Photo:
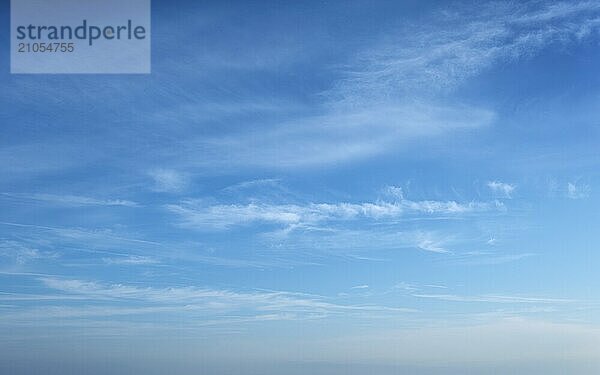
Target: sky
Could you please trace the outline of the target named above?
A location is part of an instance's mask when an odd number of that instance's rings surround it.
[[[418,375],[557,374],[597,374],[600,370],[600,289],[598,239],[600,216],[600,114],[600,3],[594,1],[462,2],[401,1],[293,2],[152,1],[152,73],[148,75],[10,75],[8,47],[0,51],[0,372],[15,374],[242,374],[414,374]],[[9,2],[1,2],[1,25],[9,25]],[[0,42],[9,45],[8,27],[1,27]]]

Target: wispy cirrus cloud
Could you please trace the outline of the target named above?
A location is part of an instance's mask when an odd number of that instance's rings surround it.
[[[160,245],[160,243],[133,237],[111,229],[91,229],[71,227],[55,227],[39,225],[10,222],[0,222],[0,225],[11,227],[18,228],[24,231],[30,231],[34,233],[47,233],[65,240],[82,241],[93,241],[97,244],[127,242],[151,245]]]
[[[250,189],[254,188],[269,187],[279,187],[280,185],[281,179],[271,178],[267,178],[265,179],[261,179],[251,180],[240,182],[236,184],[228,186],[222,190],[224,191],[237,191]]]
[[[77,207],[82,206],[113,206],[136,207],[140,204],[129,200],[117,199],[101,199],[76,195],[60,195],[41,193],[35,193],[31,194],[23,193],[1,193],[2,196],[13,199],[38,201],[52,204]]]
[[[363,219],[374,220],[382,220],[398,218],[404,215],[414,215],[441,214],[454,215],[503,210],[504,206],[498,202],[471,202],[461,203],[454,201],[433,201],[429,200],[415,201],[404,199],[393,201],[380,201],[372,203],[310,203],[302,205],[293,204],[252,203],[243,205],[239,204],[225,204],[207,205],[201,200],[188,200],[175,204],[171,204],[164,206],[167,210],[178,215],[182,219],[181,224],[188,227],[200,229],[225,229],[237,225],[246,225],[254,223],[269,223],[287,226],[294,225],[315,224],[320,222],[335,221],[346,221]]]
[[[488,188],[495,194],[500,197],[505,198],[512,198],[512,195],[516,188],[516,185],[498,181],[488,181],[487,184]]]
[[[450,100],[448,93],[457,91],[465,82],[499,63],[510,63],[531,57],[553,44],[565,45],[578,43],[593,35],[600,27],[600,6],[587,2],[562,3],[533,5],[511,3],[490,3],[476,7],[456,6],[426,17],[426,21],[392,29],[377,38],[371,47],[359,50],[348,61],[338,62],[337,79],[320,94],[321,104],[310,111],[297,110],[286,120],[275,119],[260,127],[261,137],[256,137],[254,132],[236,132],[216,138],[205,137],[186,140],[182,144],[188,154],[201,150],[210,157],[195,159],[192,164],[206,166],[263,166],[279,168],[315,166],[366,158],[405,149],[414,141],[424,142],[441,136],[490,127],[497,117],[494,108],[476,106],[454,94]]]
[[[374,108],[352,109],[353,110],[331,108],[323,110],[321,114],[296,118],[261,130],[261,137],[256,137],[254,133],[233,134],[211,139],[205,138],[187,141],[183,144],[192,153],[199,149],[204,150],[209,155],[218,155],[218,159],[204,159],[204,164],[210,163],[222,166],[241,165],[247,166],[290,167],[305,167],[359,159],[380,154],[398,146],[407,146],[407,142],[441,136],[451,131],[471,130],[487,126],[495,119],[494,111],[465,105],[450,106],[439,103],[432,104],[416,100],[409,104],[391,103]]]
[[[106,284],[90,281],[85,281],[73,279],[62,279],[45,277],[40,279],[46,287],[52,290],[101,302],[114,301],[131,302],[147,304],[154,306],[179,306],[178,311],[184,313],[191,310],[204,310],[219,313],[226,311],[264,312],[314,314],[318,314],[322,317],[330,314],[370,312],[378,311],[383,312],[412,312],[416,310],[399,307],[392,307],[373,305],[344,305],[332,302],[325,297],[300,293],[276,291],[246,291],[242,292],[222,289],[190,287],[143,287],[120,284]]]
[[[54,259],[59,257],[59,253],[52,251],[46,251],[31,247],[17,241],[9,240],[0,241],[0,257],[8,258],[12,258],[16,264],[23,265],[34,261],[48,259]]]
[[[433,239],[429,233],[417,233],[417,247],[422,250],[430,252],[439,253],[449,253],[452,252],[444,247],[444,242],[439,240]]]
[[[27,224],[0,222],[0,226],[11,228],[15,239],[0,242],[0,257],[12,258],[24,264],[30,261],[42,260],[59,256],[58,248],[68,257],[85,258],[88,263],[116,266],[165,266],[180,262],[187,264],[205,264],[216,266],[239,268],[274,268],[287,267],[294,265],[313,263],[305,260],[301,261],[279,257],[239,257],[221,256],[214,254],[210,247],[198,242],[180,241],[163,241],[159,242],[147,240],[139,233],[133,234],[123,230],[117,230],[106,228],[92,229],[65,227],[51,227]]]
[[[589,185],[584,184],[580,184],[572,182],[567,183],[567,189],[566,196],[571,199],[581,199],[589,197],[589,196],[591,189]]]
[[[345,79],[339,81],[330,94],[344,102],[358,104],[369,98],[379,100],[383,97],[398,97],[408,93],[432,93],[454,89],[458,85],[498,62],[513,61],[531,56],[552,43],[574,43],[592,35],[600,28],[600,6],[593,2],[563,2],[542,4],[494,3],[481,4],[477,7],[455,7],[444,12],[438,12],[426,22],[407,25],[407,32],[399,32],[360,54],[354,65],[349,68]]]
[[[152,189],[158,192],[180,192],[187,188],[189,184],[189,179],[188,175],[177,171],[172,169],[158,168],[160,169],[154,169],[148,172],[148,174],[154,182]]]
[[[498,265],[523,260],[538,255],[534,253],[506,253],[488,252],[484,251],[482,252],[476,251],[474,252],[467,252],[463,254],[460,254],[450,263],[464,265]]]
[[[131,266],[138,265],[148,265],[157,264],[161,261],[152,257],[145,256],[141,256],[129,255],[131,256],[115,257],[105,258],[101,259],[107,264],[114,265],[127,265]]]
[[[469,296],[449,294],[413,294],[414,297],[430,299],[452,302],[472,302],[495,303],[527,304],[552,303],[569,303],[575,301],[568,299],[563,299],[539,297],[518,296],[500,295],[483,295]]]

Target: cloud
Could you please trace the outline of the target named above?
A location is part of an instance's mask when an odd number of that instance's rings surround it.
[[[425,284],[427,285],[423,285],[423,287],[431,288],[442,289],[448,289],[448,287],[443,285],[431,284]]]
[[[174,193],[183,191],[187,188],[189,184],[189,180],[188,176],[177,171],[170,169],[155,169],[148,172],[148,174],[154,181],[154,186],[151,188],[155,191],[160,192],[170,192]]]
[[[104,245],[111,244],[115,245],[124,242],[151,245],[160,245],[160,243],[126,236],[110,229],[87,229],[79,228],[57,227],[53,227],[38,225],[7,222],[0,222],[0,225],[12,227],[25,231],[38,232],[46,233],[46,236],[52,235],[64,240],[80,241],[89,243],[92,242],[97,245],[103,244]]]
[[[499,254],[491,252],[475,252],[459,255],[458,259],[451,262],[455,264],[468,265],[495,265],[513,262],[529,258],[537,255],[534,253],[528,253],[506,254]]]
[[[110,265],[160,265],[171,264],[175,262],[194,263],[200,263],[218,266],[240,268],[244,267],[261,268],[275,268],[311,264],[307,261],[296,261],[276,256],[262,257],[252,257],[252,259],[244,259],[228,256],[216,256],[208,252],[207,246],[201,243],[181,241],[163,241],[159,242],[144,240],[139,233],[132,234],[118,230],[101,229],[64,228],[12,223],[0,222],[0,226],[8,226],[13,234],[23,239],[19,241],[11,241],[12,244],[31,249],[35,246],[39,247],[37,255],[49,256],[56,253],[54,249],[64,249],[72,256],[85,256],[88,260],[92,260]],[[2,253],[2,243],[0,243],[0,256],[13,257],[15,250],[7,247]]]
[[[443,247],[443,243],[444,242],[432,239],[429,233],[419,233],[417,237],[417,247],[422,250],[437,253],[449,253],[451,252]]]
[[[454,11],[439,12],[425,23],[410,25],[410,30],[388,30],[386,37],[345,64],[348,68],[340,72],[340,78],[321,95],[323,99],[320,114],[301,117],[261,129],[261,137],[250,134],[237,134],[225,138],[192,142],[189,148],[208,150],[209,154],[232,156],[225,163],[279,167],[292,167],[328,164],[364,158],[405,148],[411,141],[426,140],[459,131],[480,129],[493,124],[496,115],[494,110],[466,105],[456,96],[451,101],[446,94],[455,89],[463,82],[496,63],[505,63],[530,56],[552,43],[577,41],[589,35],[598,27],[594,18],[579,11],[597,11],[599,7],[564,4],[560,7],[544,6],[539,11],[512,4],[479,6],[477,11],[465,8]]]
[[[390,196],[400,200],[404,200],[404,196],[403,189],[400,187],[395,186],[391,185],[392,186],[388,186],[384,189],[384,193],[385,193]]]
[[[589,197],[589,196],[591,189],[589,185],[578,184],[570,182],[567,185],[567,197],[571,199],[583,199]]]
[[[266,186],[274,186],[272,185],[278,186],[281,181],[280,179],[270,178],[268,179],[260,179],[245,181],[227,187],[223,190],[242,190],[250,188]]]
[[[54,259],[58,257],[58,253],[50,251],[44,251],[26,246],[20,242],[8,240],[0,241],[0,257],[12,258],[16,264],[23,265],[37,260]]]
[[[132,201],[119,199],[100,199],[82,196],[72,195],[59,195],[39,193],[32,194],[20,193],[1,193],[1,195],[14,199],[19,199],[40,201],[58,205],[73,206],[114,206],[135,207],[139,206],[138,203]]]
[[[280,231],[269,232],[259,235],[259,244],[263,252],[273,255],[284,255],[291,258],[299,256],[310,256],[319,259],[326,257],[343,262],[349,261],[356,262],[389,262],[393,258],[402,256],[401,252],[417,250],[437,258],[441,261],[450,262],[454,259],[461,259],[459,254],[450,250],[448,246],[457,247],[464,241],[469,239],[460,239],[454,231],[446,232],[421,229],[403,229],[412,226],[423,218],[419,218],[415,221],[410,219],[406,221],[398,220],[387,222],[378,221],[370,223],[339,223],[325,223],[314,226],[298,226]],[[429,219],[425,219],[424,225],[433,224]],[[450,218],[444,217],[438,220],[446,222]],[[464,216],[457,219],[462,224]]]
[[[592,35],[599,27],[600,5],[589,2],[582,2],[546,4],[536,7],[514,3],[502,3],[494,2],[475,7],[456,7],[437,12],[425,22],[408,24],[405,29],[389,34],[388,38],[362,53],[348,71],[346,77],[338,82],[330,94],[349,104],[363,104],[365,99],[379,100],[383,97],[396,97],[425,92],[431,94],[441,91],[447,92],[496,63],[505,63],[531,56],[552,43],[572,43]]]
[[[146,265],[157,264],[161,262],[155,258],[144,256],[127,256],[125,257],[121,257],[103,258],[103,260],[106,264],[117,265]]]
[[[192,287],[168,287],[164,288],[142,287],[119,284],[105,284],[94,282],[71,279],[62,279],[45,277],[40,279],[46,287],[69,295],[82,296],[99,302],[113,301],[145,303],[155,306],[179,306],[179,311],[184,313],[190,310],[199,310],[212,311],[217,314],[227,311],[245,311],[262,312],[266,311],[279,313],[316,314],[323,316],[340,313],[381,312],[414,312],[414,310],[402,308],[371,305],[342,305],[327,301],[325,297],[298,293],[275,291],[259,291],[237,292],[228,290]]]
[[[418,290],[419,288],[415,285],[411,283],[401,282],[399,283],[397,283],[394,287],[394,289],[398,289],[409,292],[413,292]]]
[[[289,120],[279,120],[280,116],[264,116],[272,121],[263,121],[250,131],[233,133],[213,138],[202,137],[185,141],[186,154],[202,151],[204,158],[196,158],[192,162],[206,167],[265,166],[275,168],[304,167],[350,161],[408,149],[416,142],[422,142],[459,132],[478,130],[492,125],[497,117],[494,109],[470,105],[454,93],[463,83],[497,64],[506,64],[530,57],[552,44],[572,44],[589,37],[600,27],[599,17],[600,7],[589,3],[573,3],[541,4],[537,7],[511,3],[494,3],[475,7],[449,7],[426,17],[426,21],[388,30],[369,47],[342,63],[330,88],[320,94],[320,105],[310,111],[295,111]]]
[[[330,88],[320,93],[308,92],[307,97],[318,95],[317,104],[302,106],[288,104],[280,98],[236,98],[226,103],[219,97],[200,102],[178,85],[168,82],[147,111],[149,118],[154,118],[155,131],[166,140],[150,155],[133,155],[134,150],[119,150],[118,160],[128,158],[145,170],[149,162],[154,164],[168,161],[177,170],[200,168],[215,170],[246,168],[256,166],[275,168],[305,167],[336,164],[389,153],[426,149],[421,143],[460,132],[471,132],[493,125],[497,116],[494,108],[482,107],[468,99],[463,100],[457,90],[465,82],[494,65],[508,64],[533,55],[553,44],[569,45],[583,40],[598,30],[598,5],[587,3],[524,4],[496,2],[475,7],[457,4],[438,8],[436,12],[425,16],[418,24],[403,22],[404,26],[387,28],[374,38],[367,48],[346,54],[352,56],[335,62]],[[74,157],[64,158],[52,147],[36,145],[18,146],[19,155],[27,154],[26,161],[12,157],[14,150],[6,149],[7,160],[15,159],[14,163],[6,163],[10,170],[15,163],[24,174],[54,172],[79,166],[106,157],[106,150],[73,150]],[[161,191],[180,192],[182,188],[179,179],[158,169],[154,189]],[[217,132],[199,135],[198,126],[221,121],[228,124]],[[180,68],[197,80],[208,79],[189,68],[189,64],[179,64]],[[123,89],[133,90],[141,97],[145,94],[139,85],[129,85]],[[76,95],[71,92],[62,95],[63,100],[77,100]],[[177,130],[163,126],[177,121]],[[49,158],[30,157],[48,152]],[[161,100],[168,96],[179,99]],[[191,51],[189,58],[197,59]]]
[[[497,181],[490,181],[486,184],[492,191],[493,192],[499,196],[505,198],[512,198],[512,194],[516,188],[515,185]]]
[[[413,294],[414,297],[454,302],[472,302],[495,303],[525,304],[554,303],[566,303],[573,302],[573,300],[535,297],[512,296],[500,295],[489,295],[467,296],[448,294]]]
[[[203,138],[186,142],[189,152],[193,153],[200,149],[210,158],[204,160],[204,164],[227,166],[233,165],[281,167],[293,167],[312,166],[359,159],[387,152],[397,146],[408,146],[409,141],[440,136],[450,131],[471,130],[489,125],[496,116],[492,111],[463,105],[451,106],[416,101],[409,104],[397,103],[390,103],[363,109],[326,109],[319,115],[302,117],[247,133],[227,135],[212,139]],[[261,136],[256,138],[256,132],[260,132]]]
[[[503,205],[498,202],[489,203],[483,202],[476,202],[460,203],[453,201],[412,201],[404,198],[393,202],[380,201],[373,203],[310,203],[305,205],[289,204],[252,203],[246,205],[234,204],[205,205],[201,200],[185,200],[178,204],[172,204],[166,205],[166,209],[182,218],[181,225],[198,229],[226,229],[232,226],[256,223],[269,223],[287,226],[313,224],[329,221],[344,221],[364,219],[373,220],[381,220],[398,218],[403,215],[428,214],[441,214],[456,215],[498,210],[503,210]]]

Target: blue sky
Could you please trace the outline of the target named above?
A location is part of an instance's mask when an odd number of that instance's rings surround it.
[[[278,3],[156,2],[152,4],[152,75],[9,75],[8,47],[0,51],[0,347],[0,370],[16,374],[192,373],[231,374],[443,374],[596,374],[600,369],[600,305],[596,230],[600,217],[599,184],[600,4],[593,2],[325,2]],[[6,1],[0,8],[2,20],[8,25],[9,11]],[[8,27],[0,38],[8,46]]]

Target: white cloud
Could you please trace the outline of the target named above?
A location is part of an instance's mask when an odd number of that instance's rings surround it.
[[[404,195],[403,190],[401,187],[393,186],[387,186],[384,190],[384,192],[388,195],[397,199],[402,200],[404,199]]]
[[[483,252],[475,252],[471,253],[464,254],[451,263],[466,265],[495,265],[513,262],[529,258],[536,255],[535,253],[525,253],[507,254],[503,254]]]
[[[493,192],[499,196],[505,198],[512,198],[512,193],[515,191],[516,187],[515,185],[502,182],[498,181],[490,181],[486,184],[492,191]]]
[[[260,179],[245,181],[229,186],[223,189],[225,191],[236,191],[249,189],[253,188],[268,187],[279,187],[281,180],[273,178],[267,179]]]
[[[199,229],[225,229],[232,226],[250,224],[259,222],[286,225],[315,224],[319,222],[332,221],[343,221],[363,219],[376,220],[394,219],[403,215],[428,214],[443,214],[454,215],[503,209],[503,204],[496,202],[491,203],[479,202],[460,203],[453,201],[413,201],[406,199],[391,202],[382,201],[373,203],[311,203],[304,205],[286,204],[253,203],[245,205],[236,204],[224,205],[207,205],[197,200],[189,200],[176,204],[166,205],[167,209],[181,217],[183,225]]]
[[[124,257],[119,257],[103,258],[103,260],[106,264],[117,265],[146,265],[157,264],[161,262],[159,260],[151,257],[143,256],[128,256]]]
[[[58,253],[50,251],[42,251],[38,249],[27,246],[19,242],[10,240],[0,241],[0,257],[12,258],[16,264],[23,265],[33,261],[47,259],[53,259],[59,257]]]
[[[160,168],[149,171],[148,174],[154,181],[153,191],[162,192],[178,192],[182,191],[186,189],[189,183],[189,179],[187,175],[171,169],[162,169]]]
[[[448,289],[448,287],[443,285],[431,284],[427,284],[422,286],[429,288],[444,289]]]
[[[59,195],[39,193],[32,194],[20,193],[0,193],[3,195],[15,199],[33,200],[47,202],[47,203],[71,206],[116,206],[135,207],[139,205],[133,201],[118,199],[100,199],[82,196],[72,195]]]
[[[471,130],[489,125],[496,116],[492,111],[464,106],[451,106],[440,104],[415,102],[410,104],[390,103],[367,109],[324,109],[321,115],[301,118],[261,130],[261,136],[256,138],[256,131],[211,139],[204,138],[191,141],[186,144],[191,154],[201,148],[208,157],[196,162],[207,166],[250,165],[277,167],[295,167],[328,164],[367,157],[387,152],[397,146],[407,146],[410,141],[443,135],[450,131]]]
[[[433,239],[429,233],[419,233],[417,237],[417,247],[422,250],[431,252],[440,253],[449,253],[451,252],[443,247],[443,242],[438,240]]]
[[[319,105],[308,108],[291,108],[285,112],[289,117],[274,113],[273,108],[282,107],[280,98],[262,99],[253,104],[235,102],[215,104],[210,112],[224,121],[243,107],[262,115],[259,122],[214,136],[190,137],[177,142],[178,154],[186,155],[175,161],[184,167],[227,168],[254,166],[277,168],[304,167],[350,161],[387,153],[407,151],[413,148],[419,153],[424,151],[422,143],[459,132],[473,131],[492,125],[497,117],[494,109],[475,106],[453,93],[460,85],[496,64],[509,64],[534,55],[553,43],[572,44],[594,34],[600,25],[597,19],[600,7],[593,4],[557,3],[561,6],[541,4],[535,8],[515,3],[492,3],[475,7],[447,6],[423,18],[422,22],[385,30],[370,46],[337,65],[344,67],[334,75],[340,78],[320,95]],[[193,120],[203,116],[206,104],[183,108],[184,117]]]
[[[394,287],[395,289],[399,289],[404,291],[411,292],[417,291],[419,289],[416,285],[409,283],[403,282],[399,282],[401,283],[397,283]]]
[[[537,297],[514,296],[498,295],[489,295],[467,296],[448,294],[414,294],[413,297],[432,299],[455,302],[472,302],[495,303],[525,304],[554,303],[567,303],[572,302],[574,300]]]
[[[589,197],[589,196],[591,189],[589,185],[580,184],[569,182],[567,185],[567,197],[571,199],[581,199]]]
[[[385,41],[362,53],[345,78],[339,82],[331,94],[350,104],[362,104],[365,99],[371,98],[379,100],[383,97],[394,97],[418,93],[452,89],[466,80],[498,62],[507,62],[532,55],[552,43],[569,43],[593,34],[600,26],[598,22],[600,7],[597,3],[571,3],[545,4],[535,10],[517,3],[495,3],[479,5],[476,9],[455,7],[444,12],[438,12],[426,22],[406,25],[406,29],[391,33]]]
[[[345,312],[349,313],[372,312],[376,311],[385,312],[411,312],[415,310],[401,308],[370,305],[341,305],[327,301],[325,297],[298,293],[275,291],[259,291],[237,292],[226,290],[208,288],[188,287],[168,287],[162,288],[142,287],[119,284],[105,284],[86,281],[45,277],[40,279],[48,288],[66,293],[70,295],[82,296],[97,301],[134,301],[148,303],[154,306],[180,306],[178,311],[183,312],[192,309],[218,312],[229,311],[268,311],[280,313],[289,312],[307,314],[318,314],[325,315]]]

